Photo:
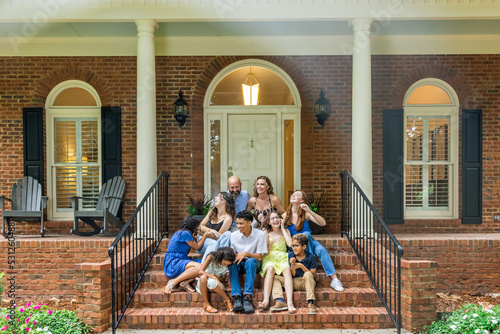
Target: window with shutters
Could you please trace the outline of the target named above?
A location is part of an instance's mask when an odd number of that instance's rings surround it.
[[[433,79],[425,79],[416,83],[409,89],[405,98],[405,148],[404,188],[405,218],[458,218],[458,100],[453,89],[441,80]]]
[[[100,107],[100,101],[94,89],[85,83],[78,81],[66,81],[55,87],[51,92],[47,101],[47,150],[48,192],[50,201],[49,208],[49,218],[56,219],[66,219],[72,217],[72,197],[77,196],[89,198],[94,198],[98,197],[101,182]],[[92,208],[96,202],[92,200],[83,200],[81,204],[82,208]]]

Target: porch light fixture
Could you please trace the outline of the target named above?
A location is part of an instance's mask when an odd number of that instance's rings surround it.
[[[316,101],[314,109],[315,114],[317,118],[318,123],[324,128],[324,124],[330,113],[330,106],[328,101],[324,96],[324,94],[322,90],[320,92],[320,98]]]
[[[179,122],[179,127],[182,127],[185,123],[187,116],[188,110],[186,101],[183,99],[183,95],[181,90],[180,89],[178,99],[175,101],[174,106],[174,115],[175,119]]]
[[[251,66],[249,72],[245,77],[244,81],[242,84],[242,89],[244,101],[244,105],[257,105],[258,103],[259,89],[259,85],[260,85],[256,77],[251,71]]]

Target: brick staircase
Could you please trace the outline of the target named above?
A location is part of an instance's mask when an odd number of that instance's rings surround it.
[[[320,265],[317,274],[316,301],[319,311],[316,315],[307,315],[305,291],[294,291],[294,304],[299,309],[295,315],[284,312],[257,311],[250,315],[227,312],[221,297],[214,293],[211,294],[211,304],[220,311],[210,314],[202,310],[202,300],[199,294],[180,291],[167,295],[161,292],[168,280],[162,271],[162,262],[168,243],[165,239],[162,243],[121,322],[119,328],[148,329],[213,329],[218,328],[241,329],[273,329],[288,328],[292,329],[335,328],[366,329],[395,328],[391,320],[366,275],[360,266],[346,239],[330,235],[325,235],[316,237],[330,252],[338,275],[345,287],[344,292],[338,292],[329,287],[330,281]],[[258,274],[253,300],[254,306],[262,299],[262,286],[263,280]],[[226,287],[228,296],[231,288]]]

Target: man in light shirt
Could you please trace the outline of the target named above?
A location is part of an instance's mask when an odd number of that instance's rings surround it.
[[[241,189],[242,182],[238,176],[231,176],[228,180],[228,192],[232,194],[234,200],[235,206],[235,213],[246,210],[247,204],[251,196],[247,191]],[[235,218],[231,227],[231,232],[237,231],[236,222],[236,218]]]
[[[251,302],[251,298],[253,295],[255,277],[261,266],[262,255],[268,252],[266,237],[265,231],[252,228],[253,217],[251,212],[245,210],[237,213],[236,218],[238,231],[231,234],[231,246],[236,253],[236,259],[234,263],[228,266],[231,286],[231,295],[234,299],[234,312],[243,312],[247,314],[254,313],[254,309]],[[245,283],[243,293],[242,292],[239,277],[240,274],[245,274]]]

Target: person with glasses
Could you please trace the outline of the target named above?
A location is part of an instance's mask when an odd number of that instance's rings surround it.
[[[233,196],[235,208],[235,213],[246,210],[247,204],[251,196],[247,191],[241,189],[242,182],[238,176],[232,176],[228,178],[228,192]],[[233,232],[238,230],[236,226],[236,219],[234,219],[230,229],[232,233]]]
[[[316,314],[318,311],[315,304],[315,299],[314,290],[316,286],[316,282],[314,277],[317,267],[317,260],[315,255],[306,251],[309,239],[305,234],[298,233],[292,237],[292,251],[288,253],[288,259],[290,266],[293,279],[293,286],[294,290],[306,290],[306,299],[308,303],[308,314]],[[271,307],[271,311],[279,311],[279,308],[282,307],[283,295],[283,291],[282,286],[285,285],[283,276],[275,275],[273,283],[272,294],[275,301],[275,306]]]
[[[260,274],[264,277],[263,300],[259,303],[258,308],[264,310],[269,308],[269,301],[275,275],[283,275],[285,290],[287,298],[287,305],[282,299],[274,304],[274,309],[283,310],[287,309],[290,314],[297,313],[293,303],[293,281],[288,258],[287,246],[292,247],[292,239],[290,233],[286,228],[280,215],[276,212],[271,212],[264,221],[263,226],[267,238],[269,252],[263,256]]]

